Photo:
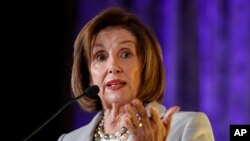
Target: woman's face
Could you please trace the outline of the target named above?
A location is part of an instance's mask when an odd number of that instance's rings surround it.
[[[127,30],[122,28],[114,27],[109,27],[100,31],[97,35],[92,47],[93,47],[91,54],[91,62],[90,71],[93,84],[98,85],[100,89],[99,95],[101,99],[104,106],[110,106],[115,103],[118,104],[123,105],[129,102],[136,97],[140,83],[141,69],[141,64],[139,58],[137,54],[136,49],[137,42],[135,36]]]

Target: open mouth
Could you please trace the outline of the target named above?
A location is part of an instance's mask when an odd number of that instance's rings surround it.
[[[111,89],[117,89],[121,88],[126,85],[126,82],[125,82],[121,80],[115,79],[117,80],[112,80],[107,82],[106,86]]]
[[[122,85],[127,83],[125,82],[118,82],[116,83],[107,83],[106,87],[107,86],[110,87],[111,86]]]

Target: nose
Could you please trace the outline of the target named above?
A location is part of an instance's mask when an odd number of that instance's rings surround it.
[[[122,71],[122,69],[120,65],[119,61],[113,58],[111,59],[110,59],[109,63],[110,61],[108,69],[108,73],[113,73],[114,74],[123,72]]]

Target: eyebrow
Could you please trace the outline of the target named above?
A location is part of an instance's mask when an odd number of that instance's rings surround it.
[[[135,41],[129,40],[125,40],[120,42],[117,44],[122,44],[131,43],[135,45],[137,43]]]
[[[93,48],[98,47],[103,47],[101,48],[105,47],[100,43],[97,43],[93,45]]]
[[[118,45],[123,44],[131,43],[135,45],[136,45],[136,42],[131,40],[125,40],[117,43],[120,44]],[[101,43],[97,43],[93,45],[94,49],[96,47],[100,48],[99,47],[103,48],[104,47]]]

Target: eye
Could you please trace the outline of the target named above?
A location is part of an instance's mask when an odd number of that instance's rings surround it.
[[[107,56],[103,51],[101,52],[96,53],[95,58],[95,60],[99,61],[103,61],[107,59]]]
[[[133,55],[130,51],[126,50],[124,51],[122,51],[120,57],[125,59],[131,57]]]

